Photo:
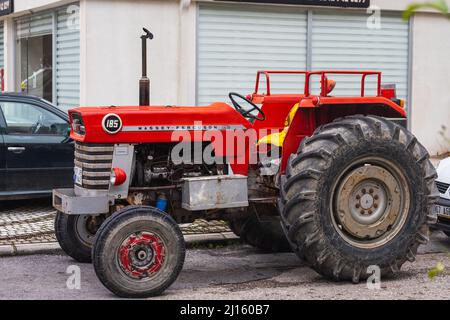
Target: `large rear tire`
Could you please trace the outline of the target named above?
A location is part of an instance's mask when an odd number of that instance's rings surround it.
[[[265,252],[292,252],[292,248],[288,242],[282,228],[279,215],[259,215],[255,212],[259,212],[264,209],[260,206],[255,207],[250,207],[251,213],[247,216],[239,218],[229,221],[229,227],[236,235],[240,236],[241,240],[248,244],[257,248]],[[278,209],[266,204],[265,208],[275,211]]]
[[[185,257],[185,245],[183,236],[180,229],[176,223],[170,216],[155,208],[143,206],[129,206],[107,219],[98,232],[92,254],[94,269],[99,279],[105,287],[118,296],[126,298],[143,298],[160,295],[176,280],[182,269]]]
[[[431,207],[438,195],[434,182],[436,172],[425,149],[409,131],[380,117],[368,116],[350,116],[318,128],[312,137],[304,139],[297,154],[290,157],[285,177],[282,181],[282,192],[279,204],[281,208],[284,229],[297,254],[308,262],[313,269],[327,278],[335,280],[350,280],[356,283],[368,277],[368,267],[374,265],[380,268],[382,276],[398,271],[406,260],[414,261],[418,246],[428,241],[428,222],[436,221],[431,212]]]

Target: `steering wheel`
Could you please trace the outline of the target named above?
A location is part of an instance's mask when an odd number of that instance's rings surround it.
[[[44,116],[41,114],[38,119],[36,123],[35,123],[31,129],[32,133],[33,134],[37,134],[43,126],[44,124]]]
[[[228,95],[234,107],[243,117],[260,121],[262,121],[266,120],[266,116],[261,109],[255,104],[251,101],[245,97],[237,93],[232,92]],[[253,107],[249,110],[245,110],[240,104],[236,102],[236,97],[242,99]],[[252,112],[256,110],[258,112],[260,116],[253,115]]]

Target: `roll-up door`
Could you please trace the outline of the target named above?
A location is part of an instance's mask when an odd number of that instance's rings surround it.
[[[382,15],[380,29],[375,29],[367,27],[368,15],[361,13],[346,13],[338,14],[330,12],[318,12],[313,13],[312,34],[312,69],[379,70],[383,72],[383,83],[389,83],[396,84],[399,97],[406,99],[408,95],[408,54],[409,28],[408,23],[403,21],[399,14],[395,15],[387,13]],[[358,78],[351,76],[333,76],[338,83],[332,95],[341,96],[356,95],[360,94],[360,83]],[[367,94],[375,94],[376,82],[373,77],[368,83]]]
[[[3,21],[1,22],[0,23],[0,91],[3,91],[5,88],[5,73],[4,66],[5,68],[4,48],[4,25]]]
[[[37,14],[18,19],[16,24],[17,28],[17,38],[20,39],[30,37],[52,34],[53,28],[53,17],[51,12],[45,12],[47,13]]]
[[[4,67],[4,23],[2,22],[0,22],[0,69],[3,69]]]
[[[56,37],[55,41],[56,47],[55,53],[56,53],[55,61],[56,73],[56,90],[55,94],[57,103],[60,108],[67,109],[79,105],[80,79],[80,42],[79,19],[75,17],[69,7],[58,10],[56,14]]]
[[[198,20],[197,55],[197,96],[198,104],[203,105],[216,101],[228,101],[227,94],[234,91],[245,95],[254,91],[256,71],[263,69],[305,69],[307,53],[307,15],[304,10],[288,7],[234,5],[200,4]],[[303,87],[299,83],[299,77],[282,77],[274,79],[273,88],[278,92],[303,92]]]

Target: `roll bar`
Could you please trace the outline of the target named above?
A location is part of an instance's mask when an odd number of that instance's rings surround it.
[[[270,74],[305,74],[305,82],[304,93],[306,97],[310,96],[311,84],[311,76],[317,75],[321,75],[321,97],[327,97],[326,87],[326,83],[327,75],[361,75],[361,97],[365,97],[366,78],[369,76],[377,76],[377,96],[381,96],[381,77],[382,73],[378,71],[357,71],[335,70],[313,71],[295,70],[287,71],[277,70],[272,71],[258,71],[257,74],[255,90],[254,94],[258,96],[259,87],[260,83],[261,75],[264,75],[266,79],[267,92],[266,95],[271,95],[270,84]]]

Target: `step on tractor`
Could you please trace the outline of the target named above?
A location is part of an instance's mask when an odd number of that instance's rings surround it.
[[[319,274],[330,280],[359,282],[369,277],[372,266],[377,266],[383,277],[397,272],[406,261],[414,261],[418,246],[428,241],[428,225],[437,222],[431,208],[438,196],[434,182],[436,174],[427,151],[405,127],[407,114],[392,85],[383,85],[381,72],[370,71],[258,71],[254,93],[247,96],[230,92],[230,104],[220,102],[205,106],[150,106],[150,82],[147,76],[146,42],[154,36],[147,29],[141,38],[143,51],[143,76],[140,82],[140,106],[81,107],[70,110],[71,137],[75,142],[74,188],[53,190],[53,205],[58,211],[55,224],[57,238],[64,252],[79,262],[92,262],[97,276],[107,289],[121,297],[148,297],[162,294],[177,278],[182,269],[185,257],[185,241],[178,225],[199,219],[228,221],[230,227],[244,242],[267,252],[293,251]],[[340,83],[331,79],[343,75],[356,77],[361,83],[361,92],[356,96],[337,97],[331,94]],[[271,85],[274,76],[299,75],[298,91],[290,94],[272,92]],[[374,94],[366,95],[368,78],[374,79]]]

